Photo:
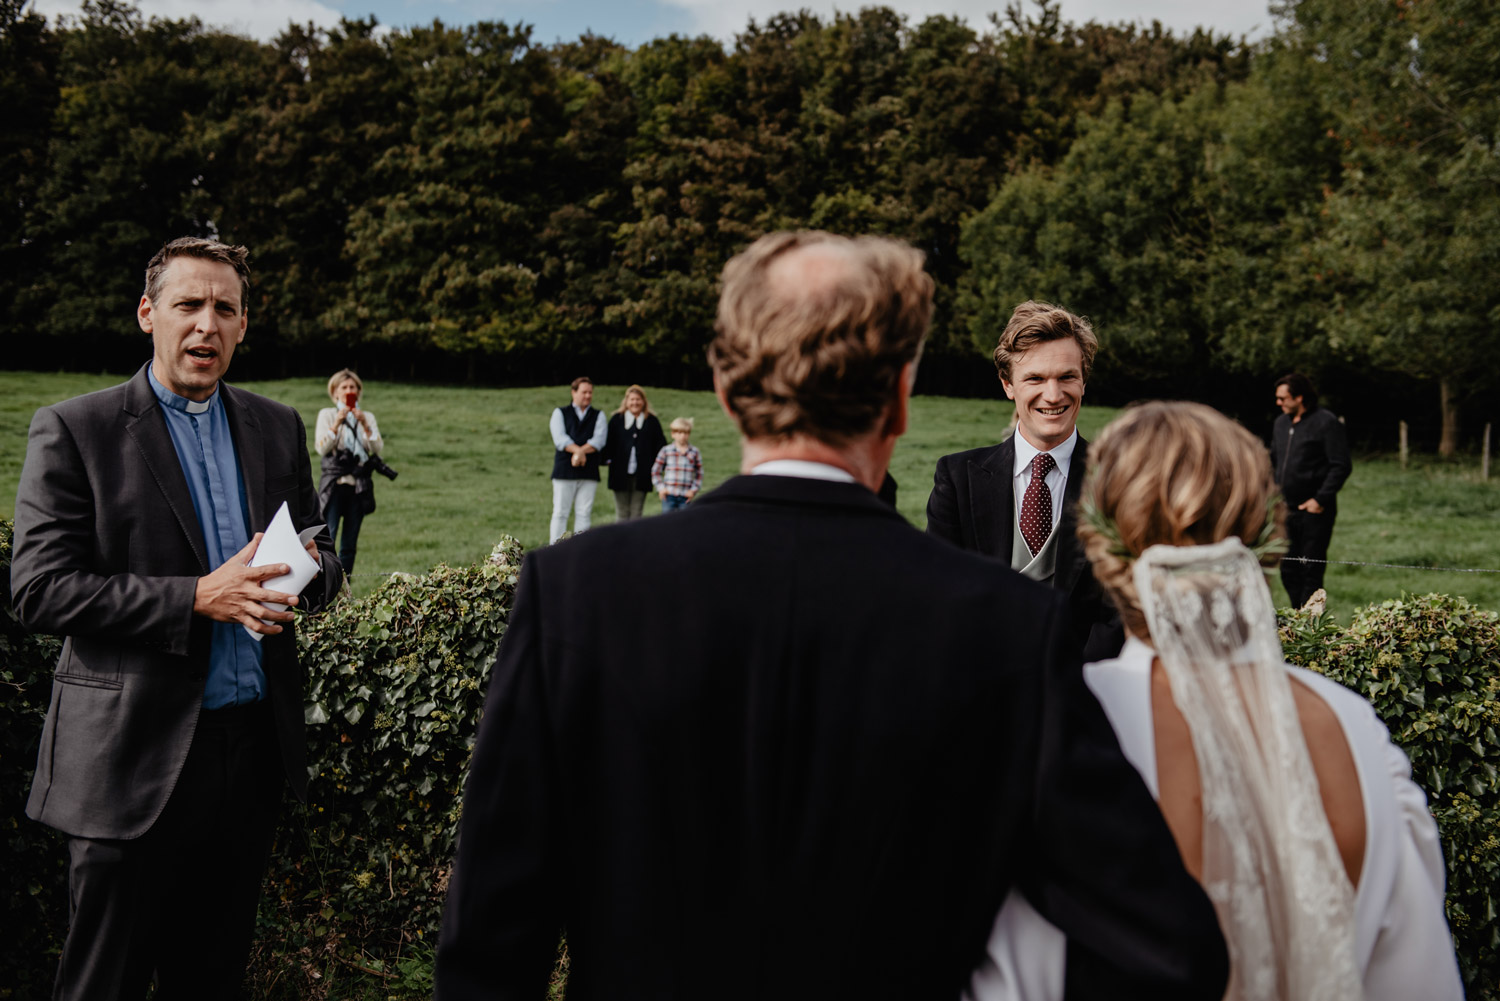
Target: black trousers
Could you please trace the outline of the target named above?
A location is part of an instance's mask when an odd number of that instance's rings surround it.
[[[358,539],[364,516],[364,504],[352,484],[335,484],[324,512],[325,520],[330,539],[338,544],[338,556],[346,576],[352,576],[356,559]],[[341,541],[338,534],[341,520],[343,533]]]
[[[285,781],[269,703],[263,703],[203,712],[180,778],[158,821],[140,839],[124,840],[70,838],[70,924],[53,993],[54,1001],[140,1001],[154,979],[156,1001],[236,999],[240,998],[263,878]]]
[[[1293,608],[1301,608],[1315,591],[1323,587],[1326,560],[1336,513],[1328,510],[1318,514],[1293,509],[1288,512],[1286,518],[1288,549],[1281,563],[1281,577]],[[1292,557],[1305,557],[1319,562],[1301,563]]]

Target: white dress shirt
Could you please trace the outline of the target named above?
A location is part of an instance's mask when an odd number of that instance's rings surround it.
[[[625,410],[622,414],[623,420],[623,430],[628,431],[643,426],[646,415],[644,411],[638,415]],[[634,475],[638,468],[638,460],[636,446],[632,444],[626,471],[628,475]]]
[[[1071,459],[1078,441],[1076,427],[1067,440],[1049,451],[1055,463],[1054,468],[1046,475],[1045,482],[1051,493],[1052,505],[1052,523],[1055,528],[1060,523],[1065,491]],[[1041,451],[1030,444],[1018,429],[1013,436],[1015,447],[1015,463],[1013,473],[1016,513],[1021,511],[1025,493],[1031,479],[1033,460]]]
[[[752,468],[751,475],[774,475],[852,483],[857,482],[854,476],[844,469],[828,464],[805,460],[782,459],[766,461]]]

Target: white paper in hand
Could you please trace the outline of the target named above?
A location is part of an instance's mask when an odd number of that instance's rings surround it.
[[[283,563],[292,568],[289,573],[262,582],[263,588],[298,595],[320,570],[320,565],[310,557],[293,526],[288,506],[284,501],[264,533],[249,565],[255,567]],[[271,602],[261,602],[268,608],[279,611],[284,610],[289,606]],[[259,642],[263,635],[245,627],[248,634]]]

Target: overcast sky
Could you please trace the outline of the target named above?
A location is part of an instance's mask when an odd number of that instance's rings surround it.
[[[779,11],[806,8],[825,16],[837,9],[847,11],[871,4],[812,0],[424,0],[150,0],[137,0],[144,15],[178,18],[195,15],[206,23],[268,41],[291,21],[332,26],[342,16],[358,18],[374,14],[381,24],[395,28],[429,23],[435,18],[453,26],[482,20],[531,23],[536,41],[570,40],[589,30],[633,47],[649,39],[675,33],[689,35],[708,34],[727,41],[753,17],[760,20]],[[1264,0],[1061,0],[1061,11],[1065,20],[1150,23],[1154,19],[1175,30],[1188,31],[1201,24],[1222,33],[1262,37],[1273,25]],[[958,15],[978,30],[986,25],[989,13],[1003,11],[1007,0],[891,0],[887,5],[918,21],[932,14]],[[35,9],[49,16],[80,13],[81,0],[34,0]]]

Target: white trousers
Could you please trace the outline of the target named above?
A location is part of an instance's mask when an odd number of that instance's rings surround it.
[[[549,544],[556,542],[566,532],[569,510],[574,512],[574,534],[586,531],[591,526],[591,513],[599,483],[595,480],[559,480],[552,481],[553,493],[553,509],[551,518]]]

